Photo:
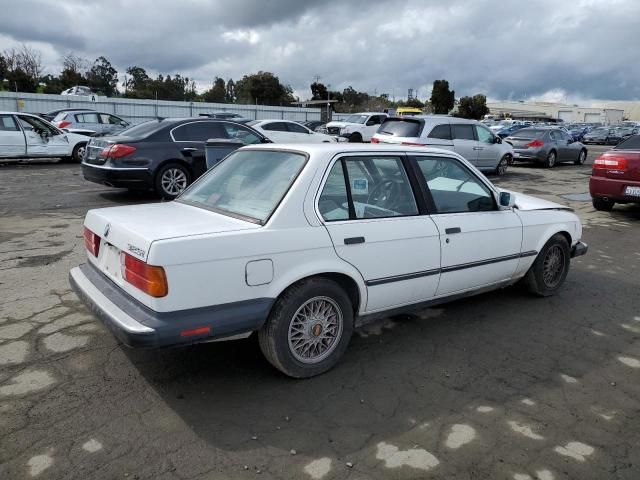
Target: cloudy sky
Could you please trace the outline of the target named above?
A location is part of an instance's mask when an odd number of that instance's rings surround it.
[[[238,78],[245,74],[264,70],[274,72],[303,99],[311,95],[308,86],[316,75],[333,89],[342,89],[350,85],[362,91],[405,97],[408,88],[417,89],[420,98],[428,97],[433,79],[447,78],[458,96],[482,93],[493,99],[546,99],[576,101],[594,99],[640,99],[640,65],[638,61],[640,5],[638,0],[573,0],[565,3],[552,0],[457,0],[439,1],[417,0],[327,0],[321,1],[287,0],[0,0],[0,51],[24,43],[39,50],[47,73],[58,74],[61,56],[69,51],[92,60],[101,55],[109,59],[123,77],[127,66],[136,65],[146,68],[149,73],[180,74],[195,79],[200,90],[207,87],[215,76]]]

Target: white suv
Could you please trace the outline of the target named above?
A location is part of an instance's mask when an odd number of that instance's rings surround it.
[[[389,117],[381,126],[372,139],[372,143],[386,143],[416,146],[428,146],[452,150],[461,155],[474,166],[483,171],[489,171],[501,175],[506,172],[508,165],[513,163],[513,147],[495,134],[483,124],[478,121],[446,116],[431,115],[429,116],[399,117]]]
[[[333,121],[326,124],[328,134],[341,137],[346,139],[350,142],[370,142],[372,137],[376,132],[380,126],[388,117],[387,113],[364,112],[350,115],[345,119],[340,121]]]

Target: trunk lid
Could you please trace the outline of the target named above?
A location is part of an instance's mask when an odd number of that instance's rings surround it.
[[[623,161],[626,163],[626,167],[622,169],[612,166],[608,168],[593,168],[593,174],[597,176],[603,176],[618,180],[629,180],[637,182],[640,181],[640,150],[631,150],[613,149],[601,155],[598,159],[605,159],[617,161]]]
[[[106,162],[107,158],[100,156],[101,152],[106,148],[117,143],[129,144],[137,142],[139,139],[123,136],[105,136],[103,137],[92,137],[88,143],[86,149],[86,153],[84,161],[85,163],[97,165],[101,165]]]

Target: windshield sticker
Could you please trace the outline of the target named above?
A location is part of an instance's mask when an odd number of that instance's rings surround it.
[[[356,178],[358,179],[353,179],[352,184],[352,192],[355,194],[368,194],[368,180],[365,178]]]

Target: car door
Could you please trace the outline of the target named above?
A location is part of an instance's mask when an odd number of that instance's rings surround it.
[[[428,300],[434,296],[438,282],[440,262],[440,245],[439,234],[435,224],[425,212],[421,212],[405,169],[407,162],[405,155],[385,155],[363,154],[340,157],[331,167],[318,198],[318,211],[329,233],[338,256],[355,267],[361,274],[367,287],[367,300],[365,311],[370,312]]]
[[[495,168],[498,164],[502,155],[502,148],[495,138],[499,138],[487,128],[481,125],[474,125],[478,141],[477,150],[478,154],[477,159],[477,168]]]
[[[210,139],[229,139],[226,130],[221,126],[222,122],[213,120],[201,120],[185,123],[173,128],[170,133],[173,140],[177,145],[185,160],[192,168],[196,178],[207,170],[206,160],[205,145],[206,141]]]
[[[285,143],[296,142],[292,138],[291,134],[285,122],[268,122],[260,125],[259,128],[264,131],[265,135],[272,141],[275,143]]]
[[[22,156],[26,154],[26,148],[25,135],[19,126],[14,116],[9,114],[0,114],[0,157],[5,157],[3,158]]]
[[[78,126],[73,126],[83,130],[86,130],[101,134],[103,130],[103,124],[101,123],[97,112],[86,112],[84,113],[75,113],[75,119]]]
[[[101,131],[103,135],[107,135],[119,132],[120,131],[129,126],[129,123],[113,115],[103,113],[99,115],[101,123]]]
[[[512,279],[522,254],[521,250],[523,227],[519,217],[512,209],[501,210],[496,203],[492,190],[483,180],[456,158],[436,155],[416,155],[417,173],[426,192],[433,211],[431,217],[440,232],[441,258],[441,275],[436,296],[446,296]]]
[[[571,137],[566,132],[562,130],[557,131],[553,132],[557,138],[558,152],[558,161],[572,161],[577,159],[578,154],[578,150],[576,150]]]
[[[463,157],[473,165],[477,165],[478,151],[479,146],[476,137],[474,127],[472,124],[460,124],[452,123],[451,127],[453,138],[454,151]]]
[[[26,155],[35,157],[50,156],[57,157],[71,155],[71,148],[65,133],[57,129],[39,118],[28,115],[18,115],[19,122],[24,132],[26,141]]]

